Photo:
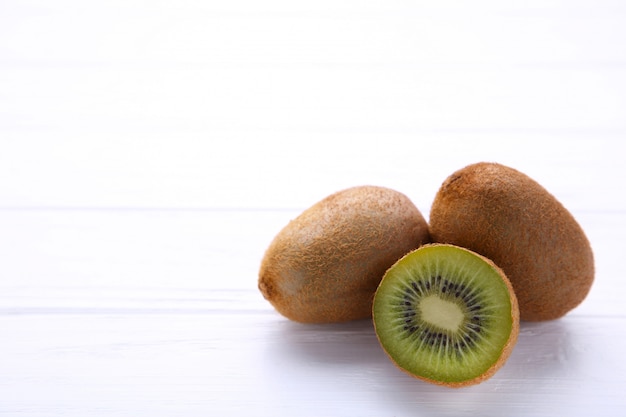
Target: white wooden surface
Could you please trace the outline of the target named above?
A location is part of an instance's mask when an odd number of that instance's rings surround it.
[[[616,0],[500,2],[355,1],[120,1],[98,2],[21,0],[0,3],[0,416],[356,416],[622,416],[626,405],[625,275],[622,271],[626,217],[624,146],[626,126],[626,3]],[[416,381],[394,368],[379,348],[369,321],[326,326],[297,325],[277,315],[256,290],[257,271],[263,252],[275,233],[302,210],[332,192],[352,185],[377,184],[407,193],[426,216],[437,188],[447,175],[466,164],[483,160],[499,161],[525,171],[553,192],[574,214],[590,237],[596,257],[596,283],[584,304],[559,321],[523,325],[519,342],[508,364],[489,381],[467,389],[451,390]]]

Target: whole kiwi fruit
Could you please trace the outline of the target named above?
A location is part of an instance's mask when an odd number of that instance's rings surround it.
[[[512,284],[519,303],[521,320],[532,321],[552,320],[563,316],[581,303],[589,293],[594,277],[594,259],[592,249],[584,231],[569,211],[551,194],[534,180],[517,170],[498,163],[481,162],[467,166],[455,172],[444,181],[436,195],[430,211],[430,232],[433,242],[449,243],[467,248],[490,259],[503,270]]]
[[[377,337],[385,352],[400,369],[415,377],[440,385],[452,387],[461,387],[479,383],[493,376],[504,364],[509,357],[518,338],[519,330],[519,310],[514,291],[505,274],[490,260],[468,249],[446,244],[430,244],[422,246],[406,255],[387,270],[376,292],[373,307],[373,319]]]
[[[259,272],[258,287],[263,296],[284,316],[295,321],[309,323],[329,323],[371,318],[373,296],[386,270],[403,255],[429,241],[427,222],[413,203],[403,193],[384,187],[366,185],[349,188],[335,193],[313,205],[287,224],[275,237],[264,254]]]

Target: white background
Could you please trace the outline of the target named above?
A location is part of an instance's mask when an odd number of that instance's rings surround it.
[[[623,360],[626,280],[621,268],[626,220],[624,141],[626,137],[626,3],[619,1],[314,1],[100,1],[0,1],[0,416],[222,415],[288,416],[459,416],[622,415],[625,406],[626,366]],[[507,365],[486,383],[459,391],[432,386],[402,374],[384,357],[368,320],[332,326],[303,326],[280,317],[256,290],[258,266],[269,241],[291,218],[328,194],[350,186],[372,184],[394,188],[410,197],[426,217],[439,184],[454,170],[477,161],[498,161],[523,171],[545,186],[576,216],[591,240],[596,258],[596,282],[586,302],[559,321],[522,325],[520,340]]]

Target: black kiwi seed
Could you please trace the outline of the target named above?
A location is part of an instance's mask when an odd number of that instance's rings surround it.
[[[480,327],[481,321],[480,317],[476,314],[480,311],[481,306],[478,302],[478,294],[470,290],[463,284],[455,283],[444,278],[440,275],[435,275],[426,280],[414,280],[409,283],[409,287],[405,289],[403,298],[400,305],[403,310],[404,324],[403,329],[410,334],[418,333],[418,337],[422,342],[431,346],[443,346],[441,347],[453,346],[456,351],[467,349],[474,345],[474,341],[479,339],[478,334],[482,332]],[[415,309],[420,299],[427,290],[431,288],[431,280],[435,285],[435,289],[438,285],[441,293],[453,295],[458,302],[465,305],[466,310],[474,315],[467,320],[466,329],[471,330],[466,332],[462,335],[450,335],[436,331],[430,331],[428,326],[415,325],[415,321],[417,314]],[[457,340],[453,344],[452,340]],[[460,344],[458,340],[462,340]]]

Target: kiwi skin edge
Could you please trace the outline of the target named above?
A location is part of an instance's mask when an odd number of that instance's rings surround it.
[[[481,162],[467,166],[453,173],[444,181],[436,195],[430,211],[429,227],[433,242],[449,243],[470,249],[492,260],[503,269],[514,287],[519,304],[521,319],[525,321],[542,321],[560,318],[581,303],[586,297],[594,280],[594,258],[590,244],[584,232],[569,211],[548,191],[528,176],[512,168],[496,163]]]
[[[461,388],[478,384],[492,377],[506,362],[510,356],[518,340],[520,321],[520,315],[518,302],[512,285],[502,269],[489,259],[468,249],[454,245],[438,243],[430,243],[423,246],[419,249],[434,246],[442,246],[455,247],[468,252],[472,253],[484,261],[494,269],[500,275],[508,290],[511,307],[511,318],[512,326],[509,338],[503,347],[501,354],[497,361],[492,365],[482,374],[470,380],[450,382],[435,380],[419,375],[413,373],[397,364],[393,357],[383,348],[386,355],[400,370],[412,377],[437,385],[453,388]],[[381,342],[376,329],[376,322],[374,319],[374,327],[377,338]],[[405,255],[402,259],[411,253]]]

